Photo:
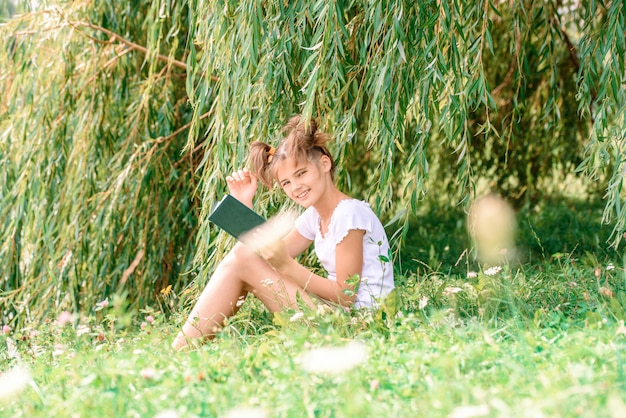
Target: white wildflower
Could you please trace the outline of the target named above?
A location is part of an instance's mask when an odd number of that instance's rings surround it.
[[[60,344],[56,344],[54,348],[55,348],[53,352],[52,351],[52,356],[55,357],[59,356],[64,354],[65,350],[63,346]]]
[[[149,380],[155,378],[157,374],[157,372],[154,368],[149,367],[142,369],[139,374],[141,375],[140,376],[147,380]]]
[[[485,275],[492,276],[498,273],[502,270],[502,267],[500,266],[494,266],[485,270]]]
[[[90,333],[91,331],[91,329],[86,325],[82,324],[78,326],[76,330],[76,335],[79,336]]]
[[[462,406],[455,408],[452,412],[448,417],[451,418],[469,418],[480,417],[485,416],[489,414],[490,410],[488,405],[484,405],[470,406]]]
[[[180,416],[178,412],[174,410],[166,410],[157,414],[154,418],[179,418]]]
[[[427,306],[429,299],[427,296],[422,296],[424,297],[420,298],[418,307],[420,308],[418,309],[423,309]]]
[[[245,297],[241,296],[243,297],[239,297],[236,303],[236,307],[241,307],[245,301]]]
[[[297,312],[290,318],[290,322],[294,322],[304,317],[304,313],[302,312]]]
[[[270,416],[267,411],[262,408],[256,407],[237,407],[237,408],[230,410],[227,414],[222,417],[224,418],[266,418]]]
[[[267,287],[269,287],[273,285],[274,281],[272,279],[268,278],[261,281],[262,286]]]
[[[607,271],[614,270],[615,268],[615,266],[611,263],[607,265],[606,269]]]
[[[110,305],[109,304],[108,298],[96,303],[96,306],[100,308],[106,308]]]
[[[469,271],[467,274],[467,278],[472,279],[472,278],[476,278],[478,275],[477,273],[473,271]]]
[[[21,358],[19,353],[17,349],[17,346],[14,340],[10,338],[6,338],[7,349],[7,353],[9,357],[10,358],[14,358],[18,360],[22,359]]]
[[[311,350],[301,355],[298,360],[303,368],[307,371],[313,373],[340,374],[349,370],[367,361],[368,357],[368,350],[366,345],[360,342],[353,341],[346,345],[341,347],[324,347]]]
[[[316,314],[321,316],[322,315],[326,313],[326,311],[323,304],[319,304],[317,307],[316,312]]]
[[[459,287],[446,287],[443,292],[444,297],[445,296],[448,296],[461,292],[463,289]]]
[[[607,398],[606,403],[606,410],[610,412],[610,417],[619,417],[623,416],[623,411],[626,411],[626,404],[619,394],[614,393],[616,392],[611,391]],[[582,410],[578,415],[583,415]]]
[[[32,380],[29,371],[21,366],[18,366],[0,376],[0,402],[10,401],[16,398],[26,387]]]

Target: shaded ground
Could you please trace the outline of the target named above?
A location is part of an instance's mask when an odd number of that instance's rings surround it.
[[[527,264],[540,264],[552,258],[566,255],[570,258],[583,260],[592,256],[593,261],[621,263],[621,249],[616,251],[608,242],[613,227],[601,223],[604,202],[568,199],[556,196],[545,201],[539,206],[523,208],[517,211],[518,228],[517,243],[520,262]],[[425,210],[412,220],[409,232],[396,264],[402,273],[408,274],[429,268],[446,273],[459,273],[478,267],[472,255],[468,259],[467,252],[471,245],[466,225],[466,215],[460,206],[445,206],[434,203],[424,203]]]

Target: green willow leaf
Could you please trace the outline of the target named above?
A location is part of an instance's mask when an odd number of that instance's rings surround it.
[[[520,205],[537,201],[548,179],[575,173],[606,193],[605,219],[615,226],[614,245],[626,228],[622,183],[626,92],[624,88],[624,2],[581,1],[580,7],[538,2],[339,1],[334,3],[272,0],[243,2],[165,1],[132,5],[126,2],[55,2],[55,8],[0,17],[0,92],[0,246],[3,322],[41,319],[51,311],[33,308],[50,301],[53,308],[92,312],[95,302],[123,291],[134,306],[179,307],[181,291],[191,283],[202,285],[231,243],[208,222],[207,215],[226,190],[225,175],[245,163],[249,142],[258,139],[277,144],[283,122],[296,112],[315,116],[323,129],[333,134],[332,150],[339,162],[337,181],[349,194],[369,201],[384,220],[395,219],[394,245],[400,246],[428,190],[458,203],[472,200],[478,179]],[[256,208],[263,213],[275,211],[286,202],[279,190],[260,190]],[[144,255],[130,276],[123,276],[141,250]],[[167,299],[160,291],[173,285]]]

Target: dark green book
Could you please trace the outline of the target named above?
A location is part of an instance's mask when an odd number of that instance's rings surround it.
[[[241,235],[265,223],[265,219],[251,209],[229,194],[226,194],[217,204],[208,219],[235,238],[239,239]]]

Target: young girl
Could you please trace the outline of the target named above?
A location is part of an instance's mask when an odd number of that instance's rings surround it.
[[[297,308],[296,295],[313,307],[315,298],[346,306],[371,307],[394,288],[393,269],[388,257],[389,246],[386,234],[379,220],[367,203],[352,198],[337,189],[333,180],[335,164],[326,146],[330,139],[328,135],[318,131],[315,120],[305,121],[295,115],[284,128],[285,136],[276,148],[264,143],[256,141],[251,144],[250,155],[252,170],[242,169],[227,177],[230,194],[251,208],[259,180],[269,188],[275,180],[288,197],[306,209],[296,220],[295,227],[283,240],[256,253],[239,242],[219,264],[191,312],[187,321],[173,343],[175,350],[187,346],[188,339],[214,336],[226,319],[236,313],[241,302],[250,293],[259,298],[270,311],[275,312],[288,307]],[[316,254],[328,274],[328,278],[317,275],[294,260],[313,242]],[[353,279],[356,274],[360,279],[356,293]]]

